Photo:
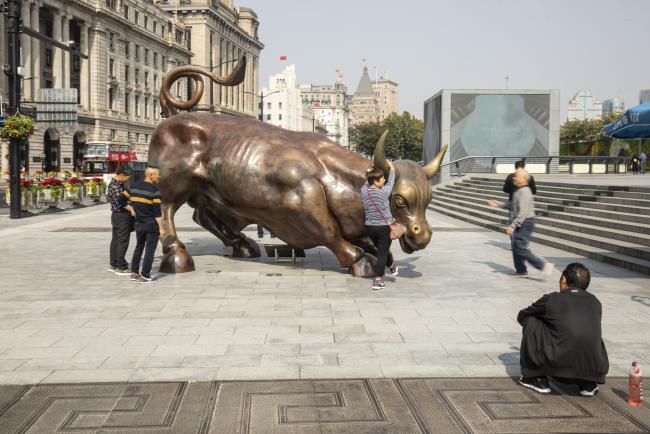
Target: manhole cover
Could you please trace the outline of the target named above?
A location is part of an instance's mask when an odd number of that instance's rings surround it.
[[[282,274],[280,273],[267,273],[266,276],[274,277],[278,276],[282,276]]]
[[[220,270],[208,270],[205,272],[210,273],[219,273],[222,271]]]

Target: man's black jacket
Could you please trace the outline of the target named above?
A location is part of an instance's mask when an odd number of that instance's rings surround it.
[[[513,179],[514,173],[508,175],[505,181],[503,188],[503,192],[508,193],[509,195],[509,201],[512,201],[512,197],[514,193],[518,188],[514,184]],[[536,194],[536,187],[533,175],[529,176],[529,182],[528,186],[529,186],[533,194]]]

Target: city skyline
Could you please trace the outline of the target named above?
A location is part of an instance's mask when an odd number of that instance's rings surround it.
[[[622,8],[610,2],[577,0],[572,2],[499,0],[485,2],[462,0],[451,5],[441,2],[412,2],[402,7],[394,7],[391,3],[360,0],[353,3],[335,2],[292,2],[281,0],[271,3],[260,0],[243,0],[240,5],[253,8],[260,18],[260,39],[265,45],[261,55],[260,77],[267,77],[283,68],[282,55],[300,68],[300,83],[326,83],[335,81],[337,69],[343,71],[345,83],[352,90],[359,81],[365,62],[372,79],[386,71],[390,79],[400,84],[399,111],[406,110],[422,118],[423,102],[441,89],[502,89],[508,76],[508,89],[560,89],[561,120],[566,119],[568,102],[582,88],[589,88],[598,100],[623,96],[627,108],[638,104],[640,90],[650,88],[650,59],[638,55],[639,42],[647,37],[647,24],[650,20],[650,2],[636,0]],[[620,31],[620,37],[612,36],[614,30]]]

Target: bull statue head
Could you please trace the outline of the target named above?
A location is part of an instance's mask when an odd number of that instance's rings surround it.
[[[428,181],[438,172],[442,160],[449,145],[445,145],[435,158],[425,166],[421,166],[415,162],[408,160],[398,160],[393,162],[396,173],[395,183],[390,199],[391,213],[396,220],[406,227],[406,232],[399,240],[403,251],[410,254],[417,250],[424,249],[428,244],[432,235],[432,229],[426,220],[425,213],[432,196],[432,191]],[[381,136],[376,146],[374,154],[374,166],[382,170],[387,174],[390,170],[385,154],[385,142],[389,131],[385,131]]]

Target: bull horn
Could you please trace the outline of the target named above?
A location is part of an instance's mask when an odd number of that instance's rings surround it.
[[[374,151],[374,167],[381,169],[385,173],[389,173],[390,169],[385,153],[385,142],[389,132],[387,129],[381,136],[378,141]]]
[[[431,179],[438,171],[440,167],[443,158],[445,154],[449,144],[446,144],[434,159],[426,165],[423,168],[428,179]]]

